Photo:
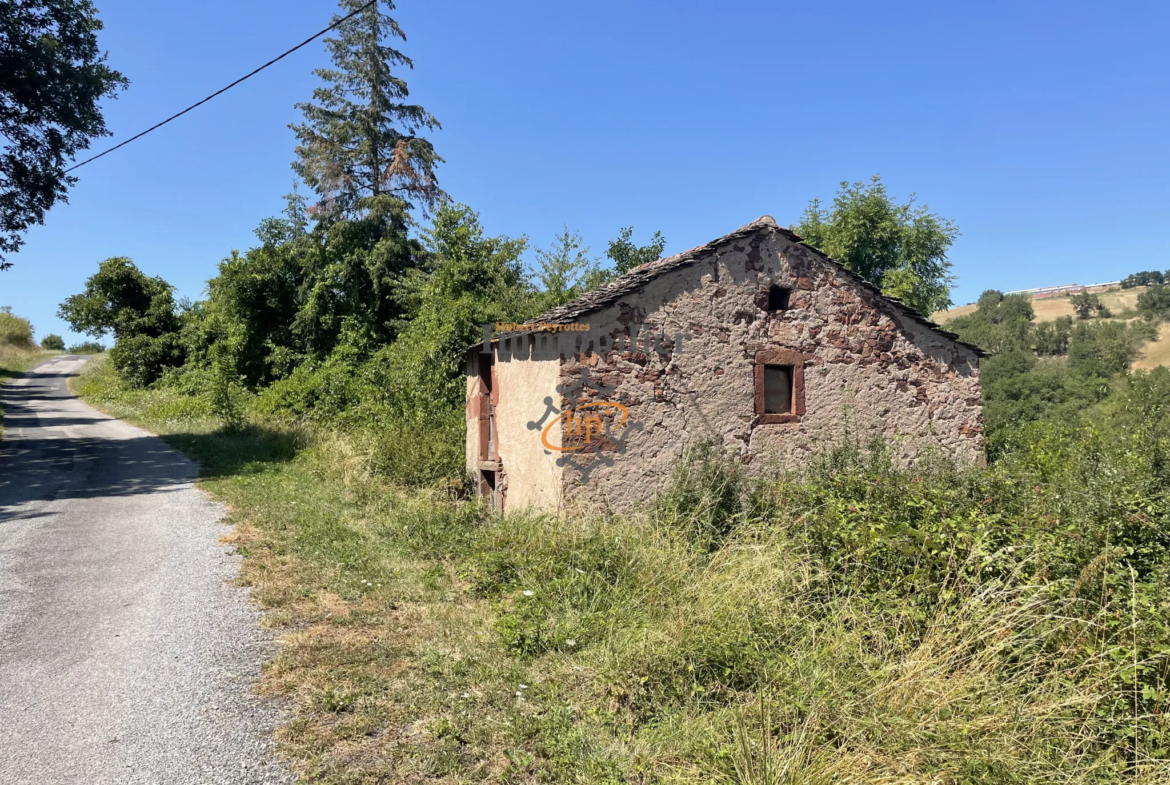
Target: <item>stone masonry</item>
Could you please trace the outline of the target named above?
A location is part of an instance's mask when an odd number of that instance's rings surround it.
[[[560,411],[607,400],[627,408],[626,428],[591,438],[587,449],[554,455],[544,448],[545,461],[559,459],[559,468],[541,474],[541,482],[557,484],[556,492],[539,495],[545,508],[579,497],[621,510],[649,500],[669,476],[673,464],[688,444],[703,438],[720,444],[753,469],[775,464],[793,469],[846,438],[886,440],[899,464],[907,465],[935,449],[968,463],[983,460],[981,400],[978,371],[979,352],[801,242],[767,216],[703,247],[642,266],[537,320],[551,324],[589,323],[589,332],[572,336],[586,351],[561,350],[556,358],[556,389],[549,391]],[[779,365],[791,369],[791,410],[782,414],[764,413],[764,366]],[[507,468],[510,450],[530,464],[540,436],[529,429],[531,444],[498,444],[500,466],[512,495],[526,479]],[[527,389],[531,402],[513,400],[511,412],[523,408],[535,420],[544,409],[540,389]],[[511,354],[497,340],[494,361],[533,362]],[[581,434],[561,433],[563,451],[583,445]],[[784,307],[771,309],[769,297],[773,290],[783,291]],[[508,400],[509,390],[501,384],[499,399]],[[599,338],[611,339],[598,351]],[[507,342],[517,346],[528,337]]]

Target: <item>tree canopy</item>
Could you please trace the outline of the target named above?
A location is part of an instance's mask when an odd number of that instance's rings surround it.
[[[1165,274],[1159,271],[1144,271],[1133,273],[1122,280],[1121,285],[1122,289],[1128,289],[1143,286],[1160,285],[1166,282],[1170,275],[1170,270]]]
[[[439,122],[420,105],[410,103],[407,82],[393,70],[396,66],[413,67],[410,58],[386,43],[393,38],[406,40],[398,23],[381,9],[382,3],[375,3],[337,28],[338,37],[324,39],[335,67],[314,70],[325,84],[313,91],[313,101],[297,104],[305,119],[302,124],[291,125],[298,142],[293,170],[320,196],[319,206],[331,211],[346,213],[361,209],[363,197],[393,194],[411,203],[414,199],[431,208],[443,198],[433,169],[442,160],[421,132],[439,128]],[[348,13],[361,9],[364,0],[340,0],[343,11]],[[393,3],[385,0],[386,8],[393,9]]]
[[[916,198],[913,193],[907,202],[899,204],[887,192],[878,175],[873,175],[869,184],[842,182],[831,208],[823,207],[819,199],[813,199],[807,207],[799,224],[793,228],[807,242],[881,289],[886,294],[900,299],[921,313],[928,314],[950,307],[951,264],[945,254],[959,234],[956,224],[929,211],[928,206],[915,204]]]
[[[1096,316],[1102,318],[1111,318],[1111,311],[1102,302],[1097,294],[1083,291],[1070,296],[1070,302],[1078,319],[1084,320]]]
[[[609,276],[609,272],[601,268],[579,234],[571,231],[566,226],[549,247],[536,249],[537,265],[535,279],[542,293],[542,310],[550,309],[568,302],[605,281]]]
[[[43,223],[46,212],[58,201],[67,201],[67,190],[77,179],[65,173],[67,163],[77,152],[88,148],[92,138],[109,135],[98,103],[102,97],[112,97],[129,83],[120,73],[106,66],[106,55],[98,49],[96,34],[103,26],[89,0],[0,0],[0,135],[6,140],[0,156],[0,270],[12,266],[5,256],[16,252],[23,244],[23,233],[31,226]]]
[[[1137,297],[1137,310],[1148,319],[1153,320],[1170,319],[1170,285],[1154,285]]]
[[[74,330],[97,338],[112,333],[117,340],[133,334],[157,335],[176,330],[178,325],[173,297],[173,287],[161,278],[147,276],[127,257],[113,257],[102,262],[97,273],[89,278],[82,293],[68,297],[59,308],[58,316],[68,322]]]
[[[619,237],[609,242],[606,255],[614,262],[616,274],[621,275],[643,264],[658,260],[662,255],[666,245],[666,241],[659,230],[654,233],[649,244],[645,246],[638,246],[632,241],[633,231],[632,226],[620,229]]]
[[[98,272],[87,280],[84,292],[65,299],[57,313],[76,331],[97,337],[112,333],[116,342],[111,358],[121,374],[134,386],[145,386],[155,381],[166,369],[180,365],[184,358],[179,332],[181,326],[173,296],[173,287],[161,278],[147,276],[127,257],[113,257],[101,263]]]
[[[49,334],[40,340],[40,344],[43,349],[50,351],[65,351],[66,346],[62,337],[55,334]]]

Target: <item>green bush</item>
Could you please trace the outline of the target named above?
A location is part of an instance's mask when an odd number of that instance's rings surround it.
[[[180,335],[180,320],[173,297],[174,288],[159,277],[148,277],[127,257],[113,257],[102,262],[97,273],[87,280],[84,292],[68,297],[61,305],[58,313],[74,330],[94,336],[113,334],[116,342],[110,356],[113,365],[130,385],[140,388],[147,387],[161,377],[168,369],[182,365],[186,355],[186,348]]]
[[[86,341],[81,343],[70,346],[67,351],[71,354],[100,354],[106,351],[105,345],[99,342],[93,341]]]
[[[49,334],[40,340],[40,344],[42,348],[48,351],[65,351],[65,343],[61,336],[54,334]]]
[[[1170,285],[1155,285],[1138,295],[1137,306],[1139,313],[1151,320],[1170,320]]]
[[[1067,354],[1073,326],[1073,317],[1060,317],[1053,321],[1036,324],[1033,330],[1033,341],[1036,353],[1042,356],[1055,356]]]
[[[1117,322],[1089,323],[1078,323],[1070,335],[1068,353],[1071,367],[1083,375],[1109,379],[1125,371],[1131,362],[1139,356],[1143,345],[1157,337],[1157,331],[1148,322],[1136,321],[1128,324]]]
[[[669,487],[655,499],[655,515],[663,524],[684,533],[694,543],[700,547],[712,550],[718,548],[733,530],[745,512],[745,498],[748,491],[748,484],[739,465],[731,461],[725,452],[708,442],[698,442],[687,449],[674,468]]]
[[[158,337],[142,334],[133,335],[118,340],[110,354],[111,361],[119,373],[131,386],[141,388],[147,387],[161,377],[166,370],[182,364],[183,348],[176,333],[166,333]]]
[[[31,323],[26,319],[14,315],[10,307],[4,305],[0,310],[0,345],[6,345],[24,349],[34,349],[33,336],[33,329]]]

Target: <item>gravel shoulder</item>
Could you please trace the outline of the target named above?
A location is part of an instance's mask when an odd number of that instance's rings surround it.
[[[5,434],[0,446],[0,784],[109,783],[168,785],[292,782],[285,769],[271,758],[271,736],[281,717],[277,706],[257,700],[252,689],[272,644],[258,626],[259,612],[249,602],[247,592],[230,584],[239,570],[239,557],[218,539],[231,531],[222,522],[224,509],[193,486],[198,467],[150,434],[92,409],[72,396],[64,384],[86,359],[58,356],[0,387]]]

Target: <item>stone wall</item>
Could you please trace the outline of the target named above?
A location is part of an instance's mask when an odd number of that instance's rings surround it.
[[[629,407],[629,425],[618,444],[602,439],[597,451],[574,453],[564,472],[565,493],[623,509],[649,499],[668,477],[673,463],[688,443],[703,438],[722,443],[744,463],[757,468],[775,462],[794,469],[847,436],[865,440],[878,435],[889,443],[898,462],[908,465],[931,449],[941,449],[965,463],[983,460],[980,388],[976,353],[918,322],[813,251],[774,229],[763,228],[710,249],[699,261],[648,281],[643,288],[588,316],[592,335],[691,335],[680,341],[591,354],[583,361],[568,358],[560,368],[562,386],[580,403],[609,399]],[[755,364],[760,352],[803,362],[804,412],[794,417],[758,416],[756,408]],[[766,312],[766,291],[774,284],[792,289],[787,311]],[[561,397],[561,409],[573,402]]]

